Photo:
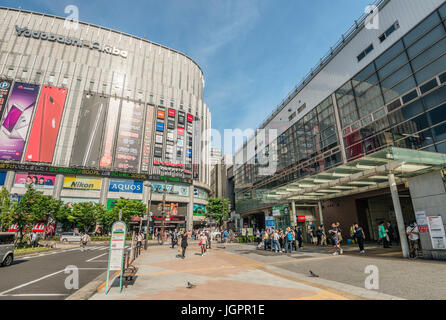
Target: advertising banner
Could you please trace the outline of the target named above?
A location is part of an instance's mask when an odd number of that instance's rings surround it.
[[[194,187],[194,197],[205,200],[209,199],[208,198],[208,192],[204,189],[198,187]]]
[[[114,146],[116,138],[116,134],[118,123],[119,112],[121,100],[116,98],[111,98],[107,112],[106,123],[103,148],[100,160],[100,168],[112,168]]]
[[[139,169],[139,165],[141,153],[142,132],[143,124],[143,117],[144,107],[143,105],[128,101],[123,101],[122,105],[118,136],[116,146],[114,167],[116,168],[136,171]]]
[[[193,178],[195,179],[199,179],[200,156],[201,158],[200,149],[201,142],[200,144],[201,138],[201,128],[200,119],[199,121],[198,119],[194,121],[194,132],[193,139],[194,143],[193,152]]]
[[[175,109],[168,109],[168,116],[174,118],[176,113]]]
[[[36,188],[42,188],[49,189],[54,187],[56,177],[51,175],[36,175],[29,173],[18,173],[15,175],[14,186],[17,187],[25,187],[31,185],[35,187]]]
[[[83,190],[88,191],[101,190],[102,180],[103,179],[99,179],[87,177],[74,177],[66,176],[64,179],[64,184],[63,188],[66,189]]]
[[[429,216],[428,219],[430,233],[433,249],[440,250],[446,250],[446,235],[445,233],[443,221],[441,216]]]
[[[8,173],[4,172],[0,172],[0,186],[2,186],[5,184],[6,174]]]
[[[117,192],[130,193],[141,194],[143,190],[143,183],[142,181],[122,180],[110,180],[109,188],[109,192]]]
[[[62,88],[50,86],[43,86],[34,119],[25,155],[25,161],[36,162],[52,163],[55,148],[58,135],[65,102],[68,92],[66,88]]]
[[[189,197],[189,186],[184,184],[167,184],[166,191],[166,193],[170,195],[174,195],[184,197]],[[161,194],[164,193],[164,189],[166,184],[162,182],[153,182],[151,183],[152,187],[152,192]]]
[[[194,204],[193,207],[193,215],[196,216],[205,216],[206,214],[206,207],[204,205],[200,204]]]
[[[154,107],[149,105],[147,106],[146,115],[146,120],[144,138],[144,142],[142,160],[142,164],[141,171],[146,172],[150,171],[149,170],[150,160],[152,144],[153,126],[154,111]]]
[[[5,108],[10,91],[11,91],[12,81],[4,79],[0,79],[0,118],[3,114],[4,108]]]
[[[95,198],[78,198],[68,197],[64,197],[60,199],[63,202],[67,205],[71,207],[72,207],[73,204],[82,203],[86,202],[99,203],[99,199]]]
[[[11,93],[6,107],[0,122],[1,126],[0,131],[0,160],[12,160],[19,161],[21,158],[34,109],[39,91],[39,86],[37,85],[16,82]]]
[[[183,125],[185,124],[185,113],[180,111],[179,110],[178,117],[178,124]]]
[[[127,228],[125,223],[121,221],[118,221],[113,224],[111,234],[108,265],[107,271],[106,284],[106,288],[105,292],[108,293],[109,285],[109,275],[110,271],[120,270],[120,291],[122,291],[122,278],[124,258],[125,243]]]
[[[71,166],[88,167],[98,167],[103,134],[105,123],[105,119],[106,111],[108,107],[109,99],[98,94],[93,94],[85,93],[83,98],[81,110],[78,122],[75,141],[72,152],[71,161]]]

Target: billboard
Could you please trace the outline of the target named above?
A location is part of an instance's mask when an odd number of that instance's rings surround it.
[[[28,84],[24,83],[16,82],[11,93],[6,107],[0,122],[0,160],[13,160],[20,161],[22,155],[28,131],[31,121],[39,90],[39,85]]]
[[[105,125],[105,118],[109,100],[108,98],[97,94],[84,93],[80,115],[78,120],[78,124],[75,141],[72,151],[71,162],[71,166],[90,167],[98,167],[104,127]]]
[[[99,199],[95,198],[80,198],[66,197],[62,197],[60,200],[65,204],[71,207],[73,204],[82,203],[86,202],[99,203]]]
[[[99,164],[101,168],[112,168],[114,146],[115,142],[118,123],[119,112],[121,100],[116,98],[111,98],[110,101],[107,113],[104,140],[103,148]]]
[[[9,94],[11,90],[12,82],[12,81],[4,79],[0,79],[0,118],[3,114],[3,111],[6,105]]]
[[[147,106],[146,115],[146,120],[144,138],[144,142],[142,160],[142,164],[141,171],[146,172],[149,170],[150,159],[151,153],[150,154],[152,143],[153,125],[154,111],[154,107],[149,105]]]
[[[91,191],[100,191],[101,189],[102,183],[102,179],[92,178],[88,177],[84,177],[74,176],[75,177],[66,176],[64,179],[64,183],[63,188],[66,189],[78,190]]]
[[[6,176],[7,172],[0,172],[0,186],[3,186],[5,184]]]
[[[55,181],[56,176],[52,175],[38,175],[30,173],[18,173],[15,175],[14,186],[15,187],[25,187],[31,185],[35,187],[36,188],[40,188],[49,189],[54,187]]]
[[[50,86],[43,86],[34,119],[25,154],[25,161],[36,162],[52,163],[55,148],[58,135],[65,102],[67,95],[67,90],[68,89]]]
[[[143,182],[141,181],[125,180],[110,180],[109,188],[109,192],[117,192],[130,193],[141,194],[143,190]]]
[[[200,156],[201,134],[201,129],[200,120],[196,119],[194,122],[194,132],[193,139],[194,143],[193,150],[193,178],[198,180],[199,176],[199,166],[200,160],[201,154]]]
[[[196,216],[205,216],[206,214],[206,206],[205,206],[201,204],[194,204],[193,207],[193,215]]]
[[[123,101],[122,106],[117,141],[116,146],[114,166],[115,168],[124,169],[135,171],[139,170],[139,165],[141,153],[142,132],[143,124],[143,119],[144,105],[128,101]]]
[[[184,184],[167,184],[163,182],[153,182],[151,183],[152,187],[152,192],[155,193],[163,194],[165,189],[167,194],[172,195],[184,197],[189,197],[189,186]]]

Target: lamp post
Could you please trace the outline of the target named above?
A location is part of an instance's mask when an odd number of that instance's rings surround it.
[[[149,221],[151,214],[151,210],[150,212],[151,207],[152,195],[152,187],[151,183],[147,181],[148,182],[144,182],[144,187],[145,185],[148,189],[149,188],[150,195],[149,196],[148,209],[146,222],[147,222],[145,238],[144,245],[144,250],[147,250],[148,243],[149,227]]]

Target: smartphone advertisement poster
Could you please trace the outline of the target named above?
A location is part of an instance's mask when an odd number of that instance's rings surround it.
[[[23,151],[27,134],[31,121],[39,90],[39,85],[28,84],[18,82],[15,83],[5,110],[1,119],[0,138],[0,160],[9,160],[20,161]]]
[[[67,96],[67,89],[50,86],[43,86],[33,123],[25,155],[25,161],[35,162],[52,163],[55,148],[66,98]]]
[[[0,118],[2,114],[3,115],[4,108],[5,108],[10,91],[11,91],[12,81],[3,79],[0,79]]]

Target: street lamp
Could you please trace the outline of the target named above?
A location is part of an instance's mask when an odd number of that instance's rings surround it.
[[[152,191],[152,186],[150,182],[148,181],[147,181],[143,183],[145,187],[149,188],[150,196],[149,194],[148,210],[146,222],[147,222],[145,238],[144,246],[144,250],[147,250],[148,243],[149,227],[149,218],[151,215],[151,211]]]

